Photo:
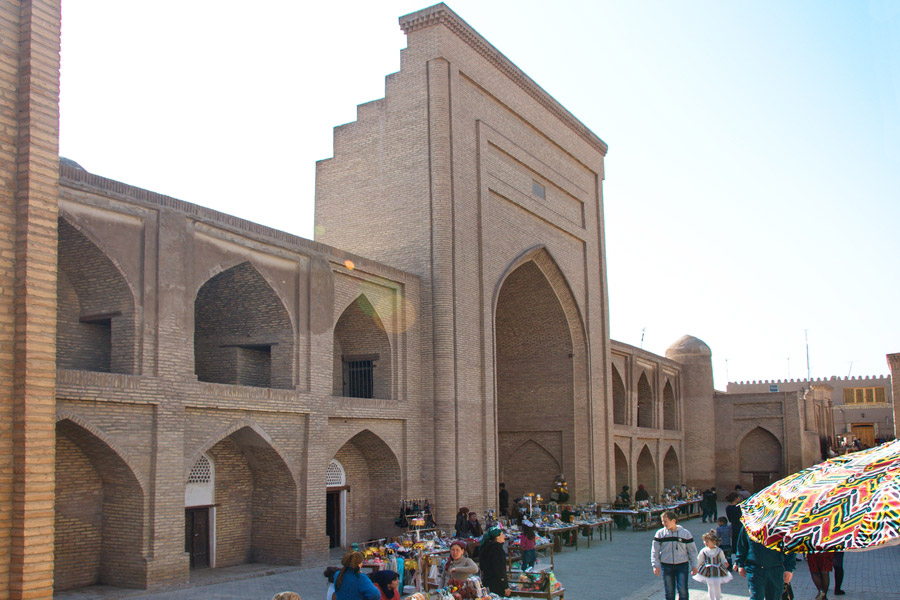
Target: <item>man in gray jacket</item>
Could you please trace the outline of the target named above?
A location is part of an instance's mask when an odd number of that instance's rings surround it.
[[[697,556],[698,552],[691,533],[677,524],[677,514],[673,511],[667,511],[662,514],[662,521],[663,527],[656,532],[652,545],[651,556],[651,564],[654,574],[658,576],[662,571],[664,583],[666,600],[675,600],[675,591],[677,586],[679,600],[688,600],[688,573],[695,575],[698,569],[697,562]]]

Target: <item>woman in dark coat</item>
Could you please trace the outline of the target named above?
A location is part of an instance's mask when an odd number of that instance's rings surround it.
[[[484,534],[479,555],[479,561],[482,574],[482,581],[489,591],[501,596],[511,596],[509,585],[507,571],[507,556],[503,546],[505,539],[505,534],[499,527],[493,527]]]
[[[469,509],[466,507],[461,507],[458,511],[456,519],[455,530],[455,537],[459,538],[463,538],[467,537],[468,531],[468,524],[467,526]]]

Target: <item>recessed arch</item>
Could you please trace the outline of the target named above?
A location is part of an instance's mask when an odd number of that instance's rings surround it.
[[[614,444],[614,457],[615,477],[616,493],[620,492],[623,486],[628,485],[630,488],[633,487],[630,481],[628,460],[625,453],[618,444]],[[630,490],[632,496],[635,490]]]
[[[494,379],[496,404],[498,446],[501,450],[499,472],[511,494],[516,495],[513,465],[521,458],[515,453],[506,452],[523,438],[534,438],[534,451],[541,460],[541,473],[533,475],[544,483],[522,483],[549,490],[555,476],[561,473],[576,473],[570,481],[570,495],[577,502],[579,489],[588,482],[579,479],[575,461],[576,440],[588,440],[586,340],[578,303],[565,276],[545,247],[534,247],[513,260],[497,283],[494,300]],[[539,452],[547,440],[552,440],[553,452]]]
[[[200,381],[228,384],[291,389],[294,381],[294,342],[293,325],[289,313],[277,292],[249,260],[245,260],[209,278],[197,291],[194,306],[194,339],[195,373]]]
[[[336,460],[343,466],[349,493],[346,500],[346,541],[364,540],[395,535],[396,529],[393,520],[396,515],[385,508],[398,506],[402,492],[402,475],[399,461],[394,451],[386,441],[369,429],[363,429],[344,442],[329,460]]]
[[[651,452],[648,446],[644,445],[638,456],[636,468],[637,472],[637,483],[644,485],[649,494],[655,497],[658,493],[657,476],[656,465]]]
[[[627,398],[626,389],[622,378],[614,364],[611,368],[612,376],[613,406],[614,420],[614,424],[621,425],[628,425],[627,414]]]
[[[663,487],[669,489],[675,488],[682,480],[680,472],[680,462],[674,447],[670,447],[666,453],[663,462]]]
[[[123,587],[144,588],[147,584],[146,561],[146,535],[145,496],[142,483],[122,455],[95,433],[70,418],[62,417],[57,420],[56,428],[55,545],[54,575],[55,587],[59,591],[101,584]]]
[[[663,411],[664,429],[669,430],[678,430],[678,413],[674,390],[670,380],[667,378],[663,393]]]
[[[57,221],[58,250],[57,309],[57,364],[59,368],[130,374],[137,372],[139,348],[137,332],[138,317],[134,289],[115,260],[95,240],[85,229],[77,225],[68,216],[60,216]]]
[[[390,399],[392,395],[392,356],[390,339],[386,332],[384,324],[373,303],[365,294],[360,294],[343,311],[334,328],[333,351],[333,394],[337,396]]]
[[[209,441],[185,465],[186,471],[190,469],[198,456],[204,454],[210,458],[214,467],[215,533],[217,540],[228,540],[227,544],[219,543],[215,545],[215,567],[224,567],[251,562],[275,564],[298,564],[301,556],[300,540],[298,534],[298,489],[296,477],[281,451],[272,443],[271,439],[258,425],[244,421],[229,425],[218,439]]]
[[[637,427],[652,428],[655,426],[653,392],[648,378],[646,372],[642,372],[639,378],[637,389],[638,393],[637,400]]]
[[[512,497],[521,497],[530,492],[538,493],[549,500],[554,478],[563,471],[560,463],[547,448],[534,439],[528,439],[521,444],[506,456],[500,466],[500,479],[506,483],[506,488]]]
[[[757,491],[783,476],[783,448],[781,443],[775,435],[764,427],[758,426],[747,433],[741,440],[738,446],[739,468],[742,480],[748,478],[752,481],[752,490]]]

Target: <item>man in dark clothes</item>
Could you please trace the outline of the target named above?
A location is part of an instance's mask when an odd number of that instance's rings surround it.
[[[499,494],[499,508],[500,516],[507,516],[509,505],[509,493],[506,489],[505,483],[500,483],[499,486],[500,489]]]
[[[791,581],[796,562],[796,556],[792,554],[785,554],[767,547],[750,539],[745,529],[742,529],[737,540],[734,561],[740,574],[747,578],[750,595],[750,600],[774,600],[781,597],[783,586]]]

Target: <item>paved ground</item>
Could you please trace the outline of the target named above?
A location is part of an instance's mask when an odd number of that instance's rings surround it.
[[[565,587],[567,600],[664,600],[661,578],[653,576],[649,566],[649,553],[653,532],[636,532],[615,530],[612,541],[594,542],[590,549],[580,546],[579,550],[565,548],[556,558],[556,574]],[[246,565],[232,569],[207,570],[194,573],[192,587],[156,593],[98,587],[72,593],[62,593],[55,596],[58,600],[137,598],[144,600],[210,599],[215,600],[268,600],[277,592],[291,590],[300,593],[304,600],[322,600],[326,589],[322,567],[301,569],[255,565]],[[870,552],[846,554],[844,588],[848,594],[842,597],[828,597],[849,600],[900,600],[900,545]],[[799,561],[793,584],[797,600],[814,600],[816,593],[805,562]],[[735,579],[723,587],[725,600],[748,598],[746,580],[735,574]],[[693,532],[697,541],[710,526],[696,518],[682,523]],[[705,585],[690,579],[690,592],[692,600],[708,600]]]

